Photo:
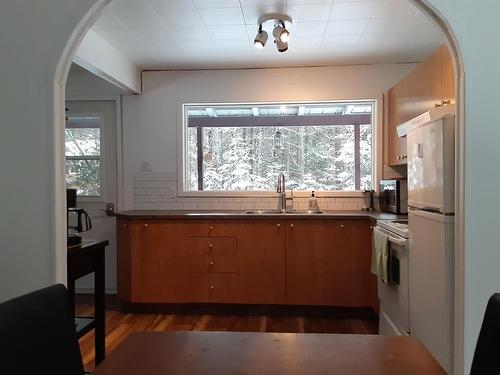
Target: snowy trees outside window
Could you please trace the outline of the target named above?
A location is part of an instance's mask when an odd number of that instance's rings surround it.
[[[101,139],[100,128],[96,125],[97,127],[86,125],[74,121],[69,125],[67,125],[65,132],[66,175],[66,182],[68,186],[76,188],[79,196],[101,196]]]
[[[353,191],[372,187],[372,112],[373,102],[357,102],[353,103],[331,103],[305,106],[296,104],[274,106],[270,105],[226,106],[205,108],[199,106],[187,107],[186,152],[186,189],[197,191],[274,191],[278,174],[283,172],[287,179],[287,188],[304,191]]]

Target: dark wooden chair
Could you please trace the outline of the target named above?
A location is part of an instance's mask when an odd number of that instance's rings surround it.
[[[84,372],[81,355],[76,335],[73,316],[66,288],[62,285],[58,284],[22,296],[0,304],[0,374],[7,375],[47,374],[83,375]]]
[[[471,371],[471,375],[489,374],[500,373],[500,367],[499,357],[500,349],[500,294],[496,293],[491,296],[488,303],[479,336],[474,355]]]

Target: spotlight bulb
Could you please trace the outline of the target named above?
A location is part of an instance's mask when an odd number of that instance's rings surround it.
[[[273,30],[273,36],[277,39],[284,43],[288,43],[290,35],[289,31],[284,27],[282,25],[278,24]]]

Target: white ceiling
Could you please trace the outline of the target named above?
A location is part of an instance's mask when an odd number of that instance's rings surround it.
[[[421,61],[444,41],[440,31],[407,0],[174,0],[114,0],[104,11],[92,29],[145,69],[193,69],[304,66],[414,62]],[[252,43],[256,33],[258,16],[276,12],[288,14],[293,20],[289,50],[284,53],[277,53],[271,35],[264,50],[256,50]]]

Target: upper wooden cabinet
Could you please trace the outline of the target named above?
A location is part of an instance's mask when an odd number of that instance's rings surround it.
[[[388,122],[386,127],[387,135],[388,158],[387,164],[392,166],[407,164],[406,138],[398,138],[396,130],[397,126],[427,111],[436,106],[455,102],[455,77],[452,59],[447,47],[443,45],[389,90],[387,95],[388,105]]]

